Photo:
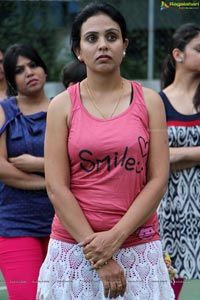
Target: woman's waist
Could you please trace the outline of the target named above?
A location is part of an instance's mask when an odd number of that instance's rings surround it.
[[[151,218],[147,221],[128,237],[122,246],[122,247],[126,247],[147,242],[159,239],[158,224],[157,214],[155,212]],[[119,214],[97,213],[85,211],[84,214],[88,221],[94,232],[98,232],[107,231],[113,228],[116,224],[123,216]],[[56,215],[53,222],[52,231],[52,237],[66,242],[77,243],[74,239],[63,226],[60,222]]]

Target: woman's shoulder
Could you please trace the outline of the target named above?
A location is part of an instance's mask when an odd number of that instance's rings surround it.
[[[158,92],[150,88],[144,87],[142,87],[144,98],[146,104],[148,108],[148,109],[153,110],[160,107],[163,107],[163,102]]]
[[[53,98],[52,98],[50,102],[49,107],[54,107],[55,109],[63,106],[66,106],[70,99],[69,93],[68,90],[66,90],[62,92],[57,95]]]
[[[51,100],[50,107],[49,109],[58,109],[58,110],[62,109],[65,111],[70,112],[73,105],[73,108],[77,102],[78,101],[79,103],[80,97],[80,87],[79,83],[77,83],[73,85],[67,88],[67,89],[56,96]]]
[[[65,119],[68,115],[69,116],[71,109],[71,105],[70,96],[68,90],[66,90],[62,92],[54,97],[50,102],[48,109],[47,115],[52,116],[52,117],[54,120],[58,117],[60,120],[64,117]]]
[[[17,107],[17,103],[16,98],[17,97],[13,96],[12,97],[4,99],[4,100],[0,102],[0,106],[6,109],[6,108],[10,107],[8,108],[16,109]]]
[[[11,97],[11,98],[6,99],[0,102],[0,128],[5,121],[6,120],[13,119],[15,117],[19,110],[16,102],[16,98],[15,97]]]

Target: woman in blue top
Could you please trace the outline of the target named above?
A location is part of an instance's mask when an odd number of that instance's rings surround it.
[[[3,274],[7,287],[10,300],[35,300],[36,296],[37,280],[40,267],[45,257],[50,231],[54,211],[46,192],[44,173],[44,137],[46,125],[46,114],[50,100],[46,96],[44,92],[44,85],[46,81],[47,68],[35,49],[31,46],[22,44],[17,44],[10,47],[6,52],[4,58],[4,66],[5,76],[8,83],[16,92],[16,96],[10,98],[5,100],[0,103],[0,216],[0,268]]]

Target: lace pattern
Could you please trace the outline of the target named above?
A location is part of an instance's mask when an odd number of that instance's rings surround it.
[[[83,255],[82,248],[78,245],[71,244],[51,239],[49,245],[48,254],[41,268],[38,283],[37,300],[105,300],[102,283],[96,271],[92,270],[90,264]],[[122,266],[125,272],[127,280],[127,287],[125,295],[116,299],[119,300],[174,300],[174,295],[170,283],[167,269],[163,259],[162,249],[160,241],[143,244],[138,246],[121,249],[114,255],[114,259]]]

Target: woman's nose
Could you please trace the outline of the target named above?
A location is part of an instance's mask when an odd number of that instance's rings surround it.
[[[33,74],[33,72],[32,67],[31,69],[28,65],[25,70],[28,77],[29,76]]]
[[[104,49],[102,50],[109,48],[107,46],[107,42],[105,38],[104,37],[100,37],[102,38],[99,38],[99,49]]]

